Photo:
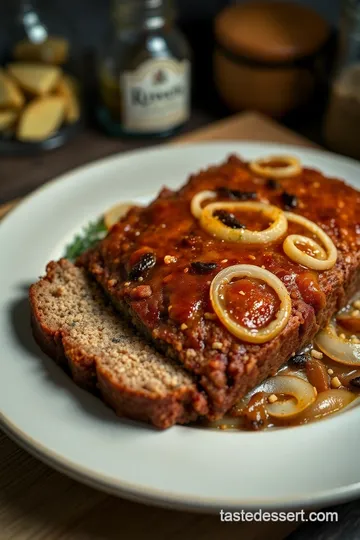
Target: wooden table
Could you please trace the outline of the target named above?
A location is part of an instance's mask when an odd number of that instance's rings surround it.
[[[155,146],[164,143],[160,140],[121,140],[109,138],[101,133],[89,128],[64,147],[50,152],[27,157],[0,157],[0,205],[26,195],[47,181],[60,175],[74,168],[118,152],[122,152],[146,146]],[[277,124],[271,120],[254,113],[243,113],[198,129],[197,128],[211,121],[211,117],[204,114],[197,115],[190,125],[195,129],[170,142],[188,142],[225,139],[252,140],[260,140],[309,146],[314,146],[310,141]]]
[[[286,537],[297,526],[292,523],[279,524],[275,523],[222,523],[218,516],[201,515],[149,507],[112,497],[85,486],[49,468],[21,449],[6,436],[0,433],[0,540],[117,539],[143,539],[154,536],[158,540],[179,539],[210,540],[242,538],[249,540],[271,539],[278,540]],[[76,166],[117,151],[121,143],[87,132],[71,145],[46,156],[16,159],[10,158],[0,158],[1,181],[0,188],[0,201],[27,193],[47,180]],[[174,142],[185,143],[196,141],[227,139],[272,141],[309,146],[315,146],[307,140],[256,114],[248,113],[236,116],[182,137]],[[14,206],[15,202],[8,202],[0,211],[0,218]]]

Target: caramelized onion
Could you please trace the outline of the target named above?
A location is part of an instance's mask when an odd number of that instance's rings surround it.
[[[210,297],[213,308],[218,317],[227,329],[235,336],[244,341],[252,343],[264,343],[272,339],[281,332],[288,322],[290,315],[292,306],[290,296],[286,288],[279,278],[270,272],[262,268],[251,265],[234,265],[224,269],[216,275],[211,284],[210,291]],[[245,277],[258,279],[268,284],[277,294],[280,300],[280,308],[276,315],[275,320],[271,321],[266,327],[259,329],[249,329],[241,325],[231,318],[224,306],[224,300],[223,287],[231,283],[234,278],[240,278]]]
[[[319,349],[330,358],[341,364],[357,367],[360,367],[360,344],[354,343],[348,340],[340,338],[337,334],[333,321],[325,329],[319,332],[315,338],[315,342]]]
[[[280,156],[271,156],[251,161],[249,165],[250,169],[256,174],[263,177],[278,178],[285,178],[291,176],[299,175],[302,171],[302,167],[300,161],[296,157],[288,155],[284,155]],[[280,162],[281,166],[278,165]]]
[[[337,258],[337,250],[334,244],[327,234],[317,225],[313,222],[302,216],[289,212],[285,212],[285,215],[288,221],[296,223],[306,228],[320,240],[326,251],[326,259],[323,258],[323,250],[321,246],[311,239],[301,235],[289,235],[285,240],[283,244],[284,251],[290,259],[302,265],[315,270],[326,270],[331,268],[335,265]],[[318,252],[319,250],[319,257],[313,257],[305,253],[296,246],[296,242],[306,243],[311,247],[315,247]]]
[[[350,405],[355,400],[355,395],[349,391],[344,389],[330,389],[332,390],[327,390],[319,394],[314,402],[296,419],[298,423],[305,423],[325,417],[338,411]]]
[[[336,317],[336,319],[337,323],[345,329],[350,332],[355,333],[353,334],[360,333],[360,317],[356,317],[352,315],[348,314],[341,314]]]
[[[215,198],[217,196],[216,192],[207,190],[206,191],[202,191],[198,193],[192,198],[191,203],[191,212],[196,219],[199,219],[202,211],[202,203],[206,200]]]
[[[283,376],[279,375],[268,379],[260,386],[260,390],[270,394],[291,396],[293,399],[284,400],[280,398],[279,400],[269,404],[265,405],[270,416],[281,419],[286,419],[297,415],[312,404],[316,398],[316,393],[313,386],[308,382],[295,376],[285,375]]]
[[[125,216],[128,211],[135,203],[119,203],[111,208],[104,213],[104,223],[107,229],[110,230],[121,218]]]
[[[306,373],[308,381],[316,388],[319,393],[325,391],[329,389],[329,375],[326,367],[323,362],[318,359],[311,357],[306,363]]]
[[[205,231],[223,240],[253,244],[262,244],[274,242],[285,234],[287,230],[287,220],[283,211],[275,206],[257,202],[218,202],[208,204],[202,210],[200,218],[200,224]],[[233,229],[225,225],[213,215],[216,210],[224,210],[229,212],[240,211],[260,212],[268,219],[272,221],[271,225],[266,229],[262,231],[252,231],[245,228],[237,229]]]
[[[206,427],[208,428],[217,429],[239,429],[241,426],[241,420],[242,419],[231,416],[226,416],[219,419],[211,421],[208,421],[204,422]]]

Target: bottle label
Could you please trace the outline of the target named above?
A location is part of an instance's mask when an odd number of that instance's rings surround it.
[[[123,126],[126,131],[137,133],[157,133],[169,130],[182,124],[189,118],[190,112],[190,64],[188,60],[178,61],[174,59],[150,59],[141,64],[134,72],[124,72],[121,78],[123,121]]]

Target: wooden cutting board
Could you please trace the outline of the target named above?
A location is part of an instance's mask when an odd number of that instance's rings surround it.
[[[298,525],[291,523],[223,523],[218,516],[201,515],[154,508],[110,496],[83,485],[51,469],[21,449],[0,431],[0,540],[43,540],[124,539],[145,540],[153,535],[158,540],[181,540],[185,537],[190,540],[210,540],[242,538],[249,540],[261,540],[265,539],[282,540]],[[215,140],[243,140],[275,142],[309,146],[315,146],[309,141],[270,120],[255,113],[246,113],[229,118],[176,140],[175,144]],[[17,204],[18,199],[0,207],[0,219]]]

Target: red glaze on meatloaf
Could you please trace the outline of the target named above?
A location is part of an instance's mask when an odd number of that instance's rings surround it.
[[[307,344],[338,308],[345,304],[358,285],[360,257],[360,193],[341,181],[327,178],[317,171],[305,168],[301,175],[275,182],[255,176],[250,170],[248,164],[233,156],[224,164],[191,176],[187,185],[175,192],[165,188],[147,208],[133,208],[123,220],[115,225],[107,237],[81,261],[96,278],[116,307],[133,321],[142,333],[150,338],[160,350],[177,359],[196,375],[207,394],[212,417],[219,417],[250,389],[266,377],[275,373],[291,354]],[[312,271],[289,260],[282,248],[283,239],[271,245],[252,246],[219,240],[205,232],[190,212],[190,203],[194,195],[203,190],[218,191],[218,200],[228,200],[233,197],[270,203],[305,216],[321,226],[338,248],[338,261],[332,269],[321,272]],[[263,267],[278,276],[286,286],[292,299],[292,313],[288,324],[277,337],[262,345],[244,343],[232,335],[214,315],[209,298],[210,282],[221,269],[235,264],[250,264]],[[266,325],[274,315],[275,306],[271,291],[249,280],[243,280],[244,294],[235,315],[242,323],[251,315],[258,327]],[[237,218],[249,229],[258,230],[267,226],[255,213],[243,213]],[[290,222],[287,234],[304,233],[304,229]],[[239,190],[234,194],[227,190]]]

